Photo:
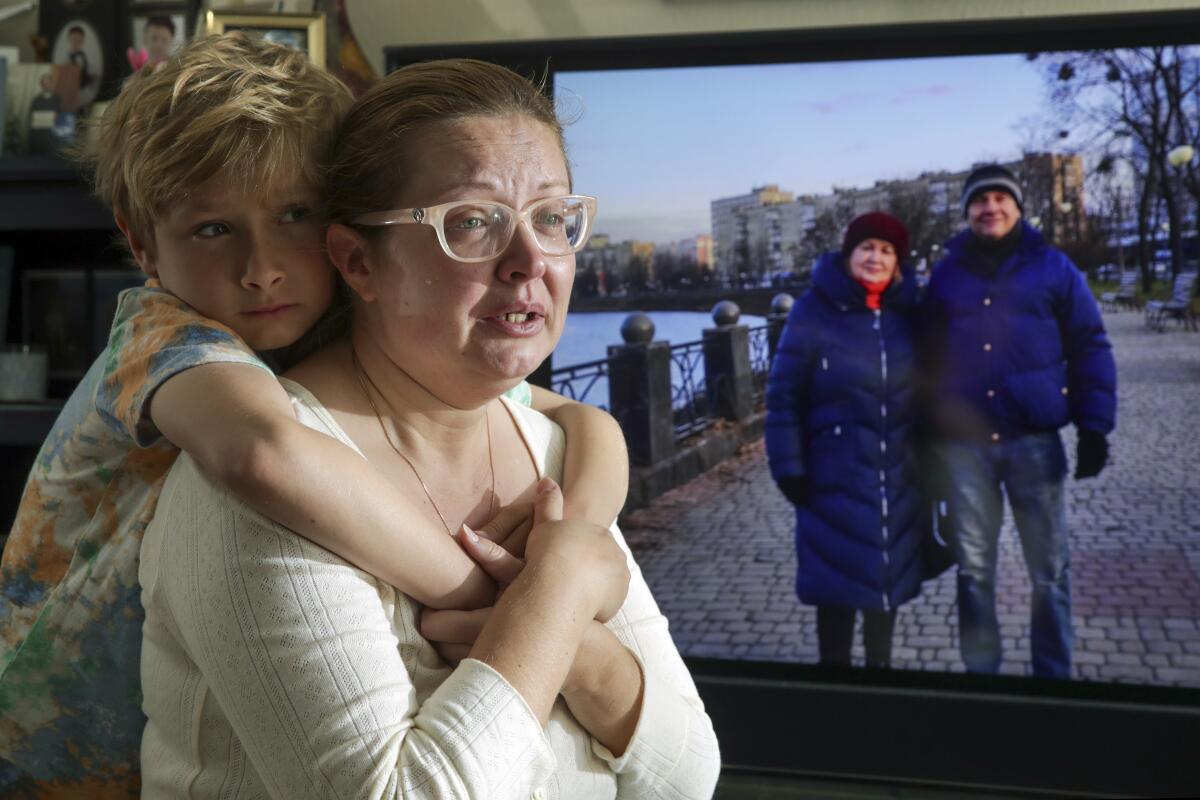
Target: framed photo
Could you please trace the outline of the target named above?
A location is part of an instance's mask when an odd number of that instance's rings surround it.
[[[11,292],[11,286],[13,270],[14,250],[11,246],[0,245],[0,344],[7,342],[8,320]]]
[[[0,54],[0,157],[3,157],[7,128],[7,83],[8,59],[2,54]],[[2,335],[2,329],[0,329],[0,335]]]
[[[87,107],[96,97],[112,65],[106,65],[105,55],[109,52],[109,43],[103,40],[96,28],[86,18],[69,18],[58,30],[52,42],[51,60],[54,65],[71,65],[78,68],[80,76],[77,103],[71,103],[76,107],[63,110],[75,111],[82,107]]]
[[[48,374],[50,378],[80,378],[89,367],[91,351],[90,332],[85,314],[79,312],[87,307],[87,276],[83,270],[65,269],[28,270],[23,277],[23,318],[22,342],[45,347],[49,357]]]
[[[129,17],[129,36],[130,46],[136,55],[145,49],[147,56],[147,63],[156,65],[164,62],[186,43],[188,37],[187,24],[188,15],[186,6],[179,4],[159,4],[135,4],[131,7]]]
[[[62,145],[73,140],[81,92],[81,70],[74,64],[22,63],[8,66],[6,123],[13,135],[9,142],[16,154],[49,155],[56,153]]]
[[[52,379],[77,379],[85,373],[98,353],[104,348],[116,309],[117,297],[122,290],[144,284],[145,276],[136,269],[77,269],[64,268],[27,270],[23,277],[23,343],[45,347],[49,356],[48,376]]]
[[[45,40],[44,60],[61,65],[75,65],[81,76],[79,95],[79,111],[84,113],[93,100],[110,98],[119,90],[124,58],[123,30],[116,25],[121,10],[127,4],[110,0],[41,0],[38,4],[38,35]]]
[[[248,15],[209,11],[206,17],[206,34],[237,30],[303,51],[313,63],[321,67],[325,67],[325,16],[317,14],[292,14]]]

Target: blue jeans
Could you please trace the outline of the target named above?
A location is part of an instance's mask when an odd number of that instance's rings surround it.
[[[1066,460],[1060,436],[1056,432],[1027,435],[996,444],[944,443],[939,450],[949,476],[948,503],[954,522],[955,548],[958,565],[958,601],[961,653],[968,672],[997,673],[1003,656],[995,605],[995,589],[999,534],[1003,515],[1001,486],[1008,497],[1032,584],[1031,642],[1033,674],[1041,677],[1070,678],[1072,635],[1070,606],[1069,549],[1064,493]]]

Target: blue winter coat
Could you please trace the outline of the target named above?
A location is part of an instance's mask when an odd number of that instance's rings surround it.
[[[923,340],[936,375],[930,404],[942,436],[996,442],[1033,432],[1055,431],[1071,420],[1079,427],[1106,434],[1114,428],[1116,405],[1116,368],[1098,308],[1081,273],[1064,253],[1046,244],[1041,234],[1022,220],[1022,235],[1015,252],[990,277],[971,267],[967,231],[948,241],[946,258],[935,267],[922,307]]]
[[[914,479],[914,351],[912,329],[917,283],[909,272],[884,292],[879,313],[866,308],[864,288],[848,275],[840,252],[824,256],[814,271],[812,287],[794,305],[784,329],[767,386],[766,444],[772,477],[807,476],[810,490],[805,505],[796,508],[797,593],[802,603],[879,610],[895,607],[917,595],[921,580],[920,537],[924,505]]]

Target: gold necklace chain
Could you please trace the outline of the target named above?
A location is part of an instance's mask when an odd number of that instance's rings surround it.
[[[388,406],[394,417],[395,411],[387,397],[374,382],[359,361],[355,347],[351,343],[351,354],[352,362],[359,385],[375,416],[385,440],[391,448],[409,466],[430,503],[448,533],[453,537],[453,532],[412,460],[402,452],[394,442],[382,419],[368,386],[378,394]],[[490,413],[485,406],[485,422],[487,434],[489,465],[491,476],[491,495],[489,503],[489,519],[494,516],[494,508],[496,499],[495,484],[495,475],[492,440],[490,428]]]

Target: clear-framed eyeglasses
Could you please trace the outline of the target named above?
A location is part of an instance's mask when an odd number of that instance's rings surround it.
[[[550,256],[565,256],[579,251],[586,244],[596,212],[597,202],[595,197],[580,195],[565,195],[539,199],[529,204],[519,212],[504,203],[485,201],[456,201],[428,207],[389,210],[363,214],[352,221],[353,225],[380,226],[407,224],[424,224],[434,228],[443,251],[453,259],[468,263],[482,262],[499,256],[508,247],[519,223],[526,227],[543,253]]]

